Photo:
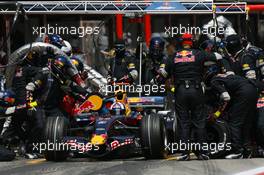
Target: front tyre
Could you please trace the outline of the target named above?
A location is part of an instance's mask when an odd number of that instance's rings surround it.
[[[231,140],[229,131],[228,126],[223,120],[217,120],[213,122],[208,122],[206,126],[207,134],[207,143],[212,144],[210,145],[215,144],[215,147],[210,149],[210,157],[213,158],[223,158],[225,155],[227,150],[228,152],[231,148],[231,144],[230,140]]]
[[[143,149],[143,153],[146,158],[151,159],[155,159],[166,158],[168,154],[169,151],[165,149],[167,144],[168,144],[168,138],[166,129],[164,121],[159,115],[155,114],[149,114],[151,115],[144,116],[141,121],[140,134],[141,132],[141,144]]]
[[[68,153],[66,145],[63,144],[63,138],[68,135],[67,134],[69,127],[69,121],[64,117],[59,116],[55,117],[48,117],[46,121],[45,130],[45,135],[44,135],[46,143],[46,148],[47,148],[44,154],[44,158],[45,157],[47,161],[63,161],[67,159]],[[51,150],[48,146],[52,145],[53,144],[52,148]]]

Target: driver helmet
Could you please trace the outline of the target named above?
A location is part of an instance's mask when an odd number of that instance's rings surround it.
[[[125,105],[119,102],[116,102],[112,104],[109,110],[111,115],[125,115],[126,110]]]

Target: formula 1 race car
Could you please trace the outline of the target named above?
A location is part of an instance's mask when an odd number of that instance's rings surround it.
[[[145,107],[151,107],[161,108],[164,106],[164,102],[161,97],[147,97],[127,98],[125,93],[119,91],[113,96],[105,98],[95,94],[94,95],[90,95],[84,103],[75,106],[74,110],[76,115],[74,115],[68,118],[62,116],[50,117],[47,118],[45,129],[45,138],[47,146],[45,152],[45,158],[49,161],[61,161],[66,159],[70,153],[74,153],[87,155],[89,157],[98,158],[106,156],[123,149],[132,150],[136,153],[142,154],[147,158],[165,158],[168,154],[170,152],[164,149],[168,141],[168,135],[166,126],[166,122],[163,115],[155,113],[144,113],[141,109]],[[50,150],[48,146],[52,144],[54,146]],[[129,152],[125,151],[126,155]]]

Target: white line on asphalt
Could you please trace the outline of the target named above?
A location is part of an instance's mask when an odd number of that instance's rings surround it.
[[[260,167],[258,168],[252,169],[245,171],[234,174],[235,175],[254,175],[258,174],[262,173],[260,174],[264,173],[264,167]]]

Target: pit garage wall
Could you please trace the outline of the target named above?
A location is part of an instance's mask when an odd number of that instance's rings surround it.
[[[258,38],[256,39],[259,39],[259,45],[262,47],[264,47],[264,12],[261,12],[261,15],[259,12],[256,16],[256,21],[258,21],[257,25],[258,31],[257,29],[258,34]]]
[[[151,25],[152,33],[162,33],[166,32],[165,27],[170,27],[182,25],[183,26],[188,26],[192,27],[193,26],[197,26],[201,27],[209,21],[212,20],[212,15],[183,15],[177,14],[179,15],[151,15]],[[248,38],[255,44],[263,48],[264,44],[264,13],[259,12],[255,12],[250,14],[250,25],[249,25],[251,32],[248,33]],[[129,32],[131,36],[132,40],[130,47],[136,47],[137,44],[136,39],[139,33],[139,29],[143,30],[143,37],[144,35],[144,28],[142,29],[143,24],[140,29],[138,24],[132,24],[128,21],[129,17],[123,17],[123,30],[124,34]],[[233,26],[238,34],[245,35],[247,29],[245,20],[246,15],[229,14],[224,16],[233,23]],[[176,38],[172,38],[172,40],[174,39]]]
[[[212,15],[205,14],[203,15],[182,15],[179,14],[175,15],[151,15],[151,25],[152,33],[162,33],[166,31],[164,27],[175,26],[179,26],[180,23],[183,26],[188,26],[192,27],[193,26],[197,26],[201,27],[209,21],[212,20]],[[248,37],[257,45],[262,46],[264,45],[264,12],[251,12],[250,17],[250,25],[249,25],[251,32]],[[246,15],[231,14],[223,16],[232,22],[233,26],[238,34],[243,35],[245,34],[247,29],[246,24]],[[123,17],[123,31],[125,35],[127,32],[131,33],[132,43],[132,47],[136,47],[136,39],[139,33],[138,31],[140,28],[137,24],[132,24],[128,21],[129,17]],[[144,28],[141,27],[143,31],[143,37],[144,35]]]
[[[115,19],[114,15],[43,15],[30,15],[32,26],[47,26],[47,24],[53,25],[57,24],[59,26],[72,26],[76,27],[83,26],[81,27],[89,26],[91,27],[98,26],[103,19],[106,22],[101,26],[100,35],[92,36],[91,34],[81,38],[76,35],[62,35],[62,37],[69,41],[75,47],[80,47],[85,54],[87,63],[93,66],[102,73],[105,74],[106,72],[104,63],[106,63],[99,51],[111,47],[116,37],[115,28]],[[159,33],[165,32],[164,26],[178,26],[179,24],[186,25],[188,24],[201,27],[205,23],[212,19],[212,15],[151,15],[151,24],[152,32]],[[253,41],[259,46],[264,46],[264,12],[255,12],[250,14],[250,24]],[[141,24],[129,22],[128,17],[124,17],[123,24],[123,28],[124,34],[130,33],[129,36],[129,48],[135,48],[137,44],[136,40],[142,29],[144,35],[144,29]],[[11,52],[30,41],[29,32],[22,24],[18,24],[16,34],[14,38],[14,42],[11,43]],[[233,24],[237,32],[241,34],[245,33],[245,15],[225,15]],[[1,32],[0,36],[2,39],[5,34],[5,29],[4,25],[1,25]],[[5,25],[6,21],[4,19],[9,16],[0,16],[0,23]]]
[[[152,24],[152,32],[154,33],[158,33],[166,31],[164,28],[165,26],[167,27],[172,26],[178,27],[179,25],[180,24],[187,27],[189,23],[190,28],[192,26],[197,26],[201,27],[206,23],[212,19],[212,15],[167,15],[166,17],[163,15],[153,15],[151,16]],[[252,13],[250,16],[250,30],[252,31],[250,36],[249,36],[253,41],[253,42],[259,46],[263,47],[264,45],[264,12],[260,13]],[[224,15],[227,19],[231,21],[237,33],[241,34],[239,35],[244,35],[246,30],[245,15]]]
[[[109,48],[109,42],[112,43],[112,41],[109,41],[109,37],[113,38],[113,33],[111,27],[107,26],[113,26],[112,21],[113,15],[111,18],[101,15],[97,16],[93,15],[86,15],[88,16],[80,15],[30,15],[31,24],[35,29],[38,27],[48,27],[48,25],[54,27],[66,27],[70,28],[73,27],[77,29],[79,27],[89,27],[93,28],[99,26],[100,23],[106,19],[106,21],[101,26],[99,35],[95,35],[91,34],[83,36],[83,37],[77,34],[60,34],[62,38],[68,41],[72,44],[72,47],[78,48],[84,55],[85,62],[89,65],[91,65],[102,73],[106,73],[104,66],[104,61],[101,54],[100,55],[100,50],[104,50]],[[27,29],[24,24],[20,21],[16,26],[15,35],[12,37],[13,41],[9,47],[12,52],[27,43],[31,41],[30,33],[33,33],[33,30]],[[34,33],[33,40],[34,42],[38,37],[37,33]],[[6,16],[5,17],[9,17],[9,22],[11,26],[12,21],[11,20],[13,16]],[[2,15],[0,19],[1,23],[6,23]],[[1,30],[5,32],[5,29],[1,24]],[[4,36],[4,32],[0,32],[3,33],[0,37]]]

